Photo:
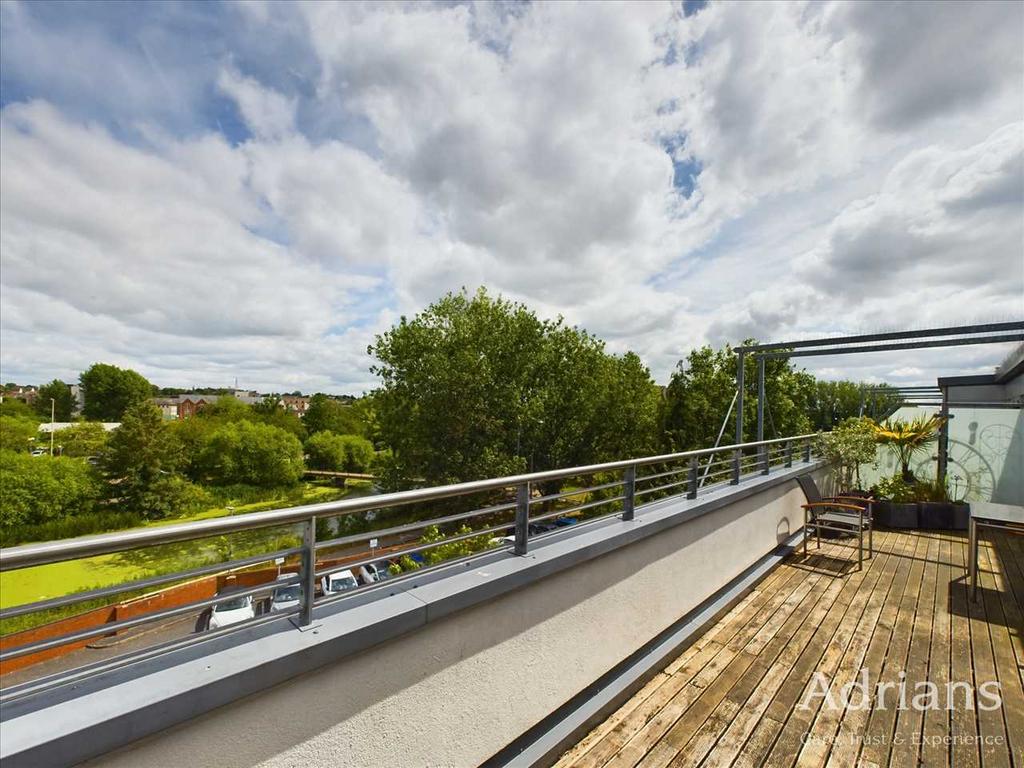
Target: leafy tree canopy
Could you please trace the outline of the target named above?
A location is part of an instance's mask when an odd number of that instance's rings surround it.
[[[123,416],[120,427],[113,432],[101,457],[101,466],[114,485],[115,494],[128,509],[152,517],[162,516],[162,505],[153,506],[154,489],[160,488],[166,478],[174,475],[182,460],[181,445],[163,418],[159,408],[146,400],[130,406]]]
[[[41,421],[37,413],[33,408],[23,401],[12,397],[6,397],[0,404],[0,416],[30,419],[37,422]]]
[[[711,447],[717,438],[736,389],[736,356],[730,345],[718,350],[708,346],[693,350],[684,361],[680,361],[665,392],[665,436],[670,449],[680,451]],[[810,407],[815,391],[815,379],[805,371],[796,369],[786,359],[774,358],[765,360],[765,389],[766,397],[765,438],[806,433],[811,430]],[[744,421],[744,440],[749,441],[756,439],[757,362],[750,355],[745,362]],[[734,442],[733,420],[729,419],[722,443],[729,444]]]
[[[659,391],[636,355],[607,355],[602,342],[584,331],[557,321],[541,320],[525,306],[489,296],[482,288],[475,295],[449,294],[412,319],[402,318],[398,325],[378,337],[369,350],[380,362],[371,369],[383,382],[372,401],[381,438],[393,451],[385,483],[393,486],[420,476],[433,484],[505,474],[533,468],[539,470],[583,464],[617,456],[642,454],[655,447]]]
[[[52,398],[53,416],[54,420],[58,422],[67,422],[71,420],[75,402],[70,386],[59,380],[56,379],[40,387],[38,396],[33,405],[35,411],[44,420],[49,421],[51,417],[51,400]]]
[[[58,453],[63,456],[72,457],[92,457],[99,456],[107,445],[110,435],[99,422],[81,422],[61,430],[55,434],[55,441],[60,447]]]
[[[27,453],[40,439],[39,424],[35,419],[10,416],[0,416],[0,449]]]
[[[248,421],[239,421],[223,425],[210,435],[202,454],[200,463],[205,474],[213,483],[226,485],[239,483],[267,487],[274,487],[295,484],[301,477],[304,469],[302,445],[295,436],[277,427]]]
[[[355,435],[336,435],[330,431],[314,433],[306,442],[306,449],[311,467],[316,469],[342,472],[365,473],[369,471],[375,456],[373,445],[369,440]]]
[[[344,434],[366,435],[367,428],[364,419],[364,411],[352,405],[347,405],[322,393],[317,393],[310,398],[310,402],[303,420],[304,426],[309,434],[314,434],[318,432],[329,431],[337,435]]]
[[[102,484],[95,472],[88,464],[80,459],[36,457],[0,449],[0,530],[6,531],[15,526],[35,525],[67,516],[87,513],[93,511],[101,496]]]
[[[87,419],[108,422],[119,422],[129,408],[137,403],[147,401],[153,394],[154,388],[143,376],[132,370],[97,362],[80,375],[80,381],[84,394],[83,414]]]

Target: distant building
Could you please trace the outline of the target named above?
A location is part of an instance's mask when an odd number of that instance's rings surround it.
[[[189,418],[195,415],[201,408],[218,400],[220,396],[214,395],[185,394],[177,396],[177,419]]]
[[[306,396],[285,395],[281,397],[281,403],[285,410],[296,415],[301,418],[305,415],[310,403],[310,398]]]
[[[94,422],[46,422],[39,425],[38,430],[49,435],[50,431],[55,433],[68,428],[76,426],[83,423],[96,423]],[[102,422],[101,425],[108,433],[120,427],[121,422]]]
[[[74,405],[72,409],[72,415],[76,416],[81,414],[84,408],[85,401],[84,390],[79,384],[70,384],[70,389],[74,399]]]
[[[151,400],[160,410],[165,420],[175,420],[179,418],[179,401],[177,397],[157,397]]]
[[[14,386],[3,389],[1,399],[15,399],[20,400],[29,405],[33,404],[38,396],[38,388],[34,386],[28,385],[26,386]]]

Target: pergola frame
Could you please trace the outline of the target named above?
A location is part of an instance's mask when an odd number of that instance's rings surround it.
[[[1024,320],[905,331],[820,338],[737,346],[735,350],[737,354],[736,443],[743,443],[744,366],[747,355],[753,355],[757,361],[758,388],[757,413],[757,441],[764,440],[765,376],[765,359],[838,355],[916,349],[924,349],[1024,341]],[[944,418],[939,441],[938,476],[941,481],[945,478],[948,453],[948,422],[949,410],[948,387],[941,387],[941,414]]]

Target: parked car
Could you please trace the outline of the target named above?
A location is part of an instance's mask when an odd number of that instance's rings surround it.
[[[389,564],[384,561],[372,563],[362,566],[358,569],[358,575],[363,584],[368,584],[380,582],[390,578],[390,574],[388,570]]]
[[[48,449],[40,448],[36,448],[31,451],[31,456],[36,457],[45,456],[49,454]]]
[[[326,575],[321,578],[321,588],[325,596],[357,588],[359,586],[355,576],[350,569],[343,569]]]
[[[282,612],[297,607],[301,601],[302,595],[302,585],[299,583],[292,583],[275,587],[271,596],[269,608],[270,612]],[[277,581],[286,580],[292,578],[293,574],[282,574],[277,577]]]
[[[230,596],[229,592],[224,600],[217,603],[212,607],[208,624],[208,629],[217,629],[255,618],[255,613],[252,595]]]
[[[555,530],[559,527],[557,524],[547,521],[537,523],[530,523],[528,527],[530,535],[537,535],[550,532]]]
[[[374,564],[377,572],[378,581],[384,581],[393,577],[393,575],[390,569],[392,563],[389,561],[383,560]]]
[[[577,524],[579,522],[578,518],[572,517],[560,517],[556,518],[554,522],[556,526],[561,527],[569,526]]]

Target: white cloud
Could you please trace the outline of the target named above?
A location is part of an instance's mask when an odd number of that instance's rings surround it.
[[[256,4],[194,12],[168,8],[139,24],[140,50],[117,42],[120,17],[53,18],[34,6],[6,4],[2,53],[6,93],[0,150],[4,378],[70,377],[97,358],[132,365],[164,384],[240,382],[269,389],[360,390],[369,386],[365,345],[399,313],[413,313],[448,290],[482,284],[596,332],[615,350],[638,350],[661,380],[688,349],[700,344],[1022,315],[1022,123],[1020,7],[992,3],[958,6],[718,2],[687,18],[669,4]],[[1001,352],[982,348],[893,360],[822,360],[819,370],[880,378],[915,369],[924,377],[993,364]],[[92,73],[109,70],[123,103],[94,85]],[[59,53],[80,38],[70,60]]]

